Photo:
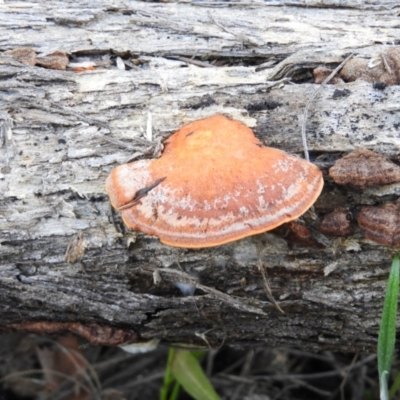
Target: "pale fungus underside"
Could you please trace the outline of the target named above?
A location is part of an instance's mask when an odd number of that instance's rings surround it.
[[[106,189],[114,208],[121,211],[124,222],[129,228],[159,237],[163,243],[173,246],[195,248],[216,246],[269,230],[298,217],[308,210],[318,197],[323,187],[322,173],[315,165],[279,150],[262,146],[251,130],[241,123],[220,115],[189,123],[167,139],[162,156],[158,159],[138,161],[116,167],[106,181]]]

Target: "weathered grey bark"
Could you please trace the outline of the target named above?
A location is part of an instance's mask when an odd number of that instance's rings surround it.
[[[90,327],[94,336],[101,333],[100,326],[123,329],[126,338],[141,341],[156,337],[166,341],[218,345],[224,342],[234,345],[257,344],[294,346],[316,350],[374,351],[384,290],[393,250],[366,240],[357,228],[353,237],[329,242],[326,248],[302,247],[272,233],[210,249],[190,250],[165,247],[157,239],[125,231],[117,214],[114,226],[103,182],[112,168],[133,155],[151,157],[157,146],[143,138],[148,112],[152,112],[154,141],[162,140],[184,123],[221,112],[251,126],[263,143],[300,155],[302,151],[300,130],[303,108],[317,86],[311,83],[274,85],[276,79],[306,77],[315,66],[337,66],[351,51],[363,57],[375,57],[399,39],[400,29],[395,13],[397,1],[381,1],[378,8],[371,2],[340,2],[331,8],[320,1],[275,2],[274,6],[255,4],[227,7],[184,4],[161,4],[99,1],[76,4],[58,1],[0,4],[0,42],[2,51],[26,46],[46,55],[60,49],[81,60],[86,57],[106,65],[91,72],[79,73],[22,65],[3,53],[0,57],[0,108],[2,143],[0,164],[0,319],[3,326],[31,321],[79,322]],[[391,86],[380,92],[367,82],[357,82],[325,87],[311,107],[307,127],[312,159],[325,171],[340,154],[364,146],[398,160],[400,87]],[[335,186],[326,175],[325,190],[314,208],[319,219],[337,205],[345,205],[355,212],[363,204],[371,204],[398,197],[400,184],[356,192]],[[281,314],[268,301],[257,265],[256,242],[261,248],[273,294],[286,314]],[[183,297],[173,282],[186,282],[192,275],[203,287],[192,297]],[[106,63],[111,55],[120,55],[136,63],[131,70],[121,70]],[[181,57],[216,62],[208,69],[174,58]],[[332,96],[336,89],[349,89],[347,98]],[[305,215],[305,224],[314,228],[319,221]],[[271,67],[257,71],[255,65],[269,61]],[[153,283],[160,274],[162,282]],[[64,258],[69,245],[68,261]]]

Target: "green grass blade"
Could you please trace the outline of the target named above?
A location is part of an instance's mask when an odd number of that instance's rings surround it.
[[[385,400],[389,398],[387,384],[387,379],[392,363],[395,345],[396,333],[396,324],[397,306],[399,290],[399,267],[400,263],[398,255],[395,255],[393,259],[392,265],[388,281],[382,316],[378,340],[378,369],[380,386],[381,400]]]
[[[168,400],[177,400],[180,392],[181,384],[180,386],[179,382],[175,381],[174,385],[172,389],[169,397]]]
[[[390,389],[389,394],[389,398],[392,399],[397,391],[400,387],[400,373],[398,373],[397,372],[396,377]]]
[[[174,384],[173,391],[173,395],[177,397],[177,396],[179,389],[179,384],[177,388],[175,379],[172,372],[172,363],[175,356],[175,351],[172,347],[169,350],[167,363],[165,372],[164,377],[163,385],[160,390],[160,395],[159,399],[162,400],[168,400],[168,395],[170,391],[171,386]]]
[[[181,349],[176,349],[171,366],[171,370],[174,376],[188,394],[192,396],[196,400],[220,400],[220,398],[216,392],[208,379],[205,375],[195,356],[189,351]]]

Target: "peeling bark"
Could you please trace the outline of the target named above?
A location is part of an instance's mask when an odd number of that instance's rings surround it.
[[[387,276],[394,250],[367,240],[355,222],[360,207],[396,199],[400,193],[400,184],[357,190],[335,185],[326,173],[336,159],[357,148],[369,148],[399,163],[399,118],[400,90],[397,85],[379,89],[364,81],[325,86],[312,105],[306,122],[311,158],[324,172],[325,188],[312,213],[307,213],[300,221],[312,232],[316,244],[302,245],[288,235],[289,227],[212,249],[190,250],[163,246],[158,239],[126,231],[118,214],[111,213],[103,182],[113,167],[128,160],[157,155],[160,142],[185,123],[221,112],[250,126],[263,143],[301,156],[302,150],[300,133],[303,109],[317,85],[313,83],[312,70],[319,66],[335,67],[351,52],[368,59],[378,55],[398,40],[400,27],[392,12],[397,2],[341,2],[343,9],[333,9],[319,1],[293,1],[282,4],[221,7],[175,3],[167,4],[96,1],[71,5],[58,1],[23,3],[6,2],[0,6],[0,93],[0,305],[2,329],[28,329],[31,322],[44,322],[68,331],[73,326],[99,327],[99,335],[114,327],[120,336],[137,342],[152,339],[207,345],[201,335],[211,344],[293,346],[311,350],[374,351]],[[41,57],[64,50],[73,62],[89,61],[97,63],[95,71],[79,73],[24,65],[5,52],[20,47],[32,47]],[[337,239],[320,234],[319,221],[338,206],[349,210],[354,228],[353,236]],[[265,264],[273,295],[286,314],[281,314],[267,299],[257,261],[259,255]],[[152,113],[154,142],[144,139],[148,111]],[[198,287],[192,296],[183,296],[175,283],[181,282]],[[126,70],[116,68],[115,55],[125,60]]]

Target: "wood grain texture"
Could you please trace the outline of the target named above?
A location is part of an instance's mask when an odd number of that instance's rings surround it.
[[[336,159],[359,147],[369,148],[399,163],[399,121],[400,88],[392,85],[380,90],[363,81],[325,86],[311,106],[306,124],[312,160],[324,171],[325,188],[315,207],[315,215],[309,213],[301,219],[323,246],[314,248],[291,243],[284,234],[269,233],[211,249],[189,250],[172,248],[161,244],[157,239],[126,231],[119,217],[112,214],[103,184],[111,169],[129,159],[150,158],[159,152],[159,143],[186,122],[220,113],[239,120],[253,129],[262,143],[300,156],[302,149],[300,134],[303,108],[318,85],[312,84],[312,69],[319,66],[335,67],[350,53],[373,59],[398,41],[400,30],[394,2],[341,2],[335,7],[323,1],[291,1],[280,4],[221,7],[177,3],[111,2],[101,1],[71,4],[59,1],[35,2],[6,2],[0,5],[0,45],[2,51],[28,46],[43,56],[58,50],[68,52],[71,62],[90,60],[99,64],[95,71],[79,73],[22,65],[3,52],[0,56],[0,302],[1,325],[43,321],[97,324],[133,332],[138,341],[159,337],[162,341],[205,344],[200,335],[206,331],[209,344],[292,346],[315,350],[375,351],[381,307],[393,249],[368,241],[357,226],[353,236],[336,239],[322,236],[318,231],[319,220],[336,207],[346,207],[355,220],[360,207],[396,199],[400,194],[399,183],[360,191],[334,185],[326,173]],[[267,300],[257,264],[257,247],[268,270],[272,292],[286,314],[279,313]],[[183,282],[199,286],[193,297],[184,297],[174,283]],[[154,142],[144,140],[148,112],[152,113]],[[132,62],[132,69],[120,70],[115,66],[115,55]],[[208,69],[183,61],[184,57],[211,64]],[[275,84],[281,78],[289,78],[293,83]]]

